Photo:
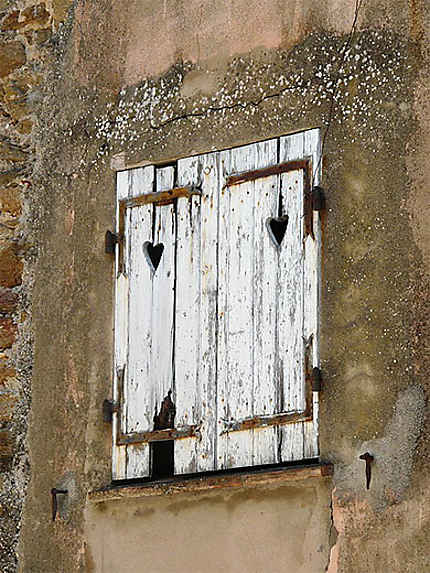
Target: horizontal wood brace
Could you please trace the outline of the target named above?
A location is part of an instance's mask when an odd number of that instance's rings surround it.
[[[188,426],[183,426],[176,428],[157,430],[142,432],[138,432],[126,434],[119,432],[117,438],[117,445],[122,445],[142,443],[166,441],[174,440],[193,437],[199,437],[200,425],[190,425]]]
[[[310,170],[310,161],[306,159],[307,160],[302,160],[292,161],[267,167],[259,169],[232,175],[229,176],[226,181],[226,187],[240,184],[246,182],[253,181],[257,179],[297,170],[303,170],[307,171]]]
[[[202,195],[201,190],[194,186],[187,186],[185,187],[179,187],[164,191],[145,194],[132,198],[128,198],[123,200],[124,207],[129,208],[149,204],[164,205],[172,203],[175,199],[182,198],[189,198],[195,195]]]
[[[263,428],[278,425],[283,425],[291,423],[310,421],[313,419],[312,410],[309,411],[306,407],[306,410],[302,412],[295,412],[281,413],[269,415],[258,415],[240,420],[234,421],[225,421],[226,428],[220,433],[223,434],[238,431],[243,431],[253,429]]]

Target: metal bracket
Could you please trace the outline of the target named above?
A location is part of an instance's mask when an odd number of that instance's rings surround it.
[[[360,458],[358,459],[365,461],[366,467],[365,465],[366,483],[366,487],[367,491],[370,487],[371,477],[371,467],[372,463],[374,460],[374,456],[369,453],[370,452],[366,452],[358,457]]]
[[[119,407],[118,403],[114,402],[113,400],[105,399],[103,402],[102,410],[103,414],[103,421],[106,422],[111,423],[112,421],[113,413],[119,411]]]
[[[325,194],[323,188],[322,188],[318,186],[314,186],[312,189],[311,193],[312,199],[312,209],[315,211],[320,211],[325,209]]]
[[[57,495],[60,494],[67,494],[69,490],[63,489],[52,488],[51,490],[52,502],[52,521],[55,521],[58,507],[57,500]]]
[[[107,230],[105,236],[105,253],[110,254],[114,254],[115,252],[115,244],[119,242],[119,238],[117,234]]]
[[[322,378],[321,371],[318,367],[314,367],[312,370],[312,391],[315,392],[320,392],[322,389]]]

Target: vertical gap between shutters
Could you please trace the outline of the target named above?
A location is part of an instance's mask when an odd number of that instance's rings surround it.
[[[220,184],[224,179],[224,171],[221,162],[221,154],[217,152],[216,161],[216,165],[218,170],[217,201],[217,229],[216,234],[217,238],[216,247],[216,286],[215,309],[216,313],[215,326],[215,389],[215,398],[214,402],[215,408],[215,422],[213,462],[214,469],[218,468],[218,434],[219,430],[218,425],[218,372],[219,366],[218,362],[219,338],[219,256],[219,243],[220,221],[220,215],[221,193],[223,188]]]
[[[283,370],[281,366],[279,354],[279,301],[278,294],[280,291],[280,266],[279,264],[280,250],[276,249],[278,262],[276,276],[276,285],[275,316],[275,334],[274,371],[276,378],[276,394],[275,398],[276,408],[278,412],[282,412],[284,404],[283,393],[283,383],[282,378]],[[282,183],[282,177],[278,173],[277,178],[276,191],[278,195],[277,199],[278,211],[275,216],[282,216],[282,191],[281,187]],[[277,436],[277,461],[281,463],[282,441],[282,433],[279,427],[276,428]],[[277,153],[276,160],[278,165],[280,162],[281,146],[281,142],[280,138],[277,138]]]
[[[177,210],[178,203],[178,199],[175,199],[173,206],[172,215],[173,219],[172,224],[174,227],[174,262],[173,295],[173,320],[172,359],[172,393],[175,404],[177,402],[176,393],[175,351],[176,329],[176,314],[177,298],[176,294],[177,288],[177,265],[178,231],[178,208]],[[177,163],[175,163],[173,181],[173,187],[175,187],[177,182]]]
[[[172,211],[172,219],[171,223],[174,227],[174,262],[173,293],[173,318],[172,355],[172,393],[174,404],[177,404],[176,387],[175,350],[176,334],[176,318],[177,296],[177,262],[178,240],[178,199],[175,199]],[[166,450],[165,454],[169,459],[170,464],[169,471],[170,476],[165,476],[168,477],[173,476],[175,472],[174,454],[175,450],[174,440],[166,442]],[[177,161],[174,166],[173,179],[173,188],[176,187],[178,174]]]

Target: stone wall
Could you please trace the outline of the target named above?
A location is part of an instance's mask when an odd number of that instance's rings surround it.
[[[35,158],[35,107],[40,97],[40,86],[43,75],[44,51],[49,44],[52,32],[52,18],[46,3],[2,1],[0,3],[0,470],[0,570],[4,573],[16,570],[16,545],[19,532],[22,506],[30,471],[25,439],[31,396],[31,375],[32,355],[29,300],[32,280],[31,263],[34,257],[34,246],[30,228],[27,224],[29,203],[33,186],[32,180]]]

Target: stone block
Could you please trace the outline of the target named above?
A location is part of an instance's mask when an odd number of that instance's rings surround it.
[[[1,29],[5,31],[14,30],[19,30],[23,28],[42,28],[49,25],[50,15],[46,8],[45,3],[41,3],[39,4],[30,6],[22,11],[16,10],[10,13],[4,19],[2,23]]]
[[[14,187],[2,188],[0,184],[0,213],[8,213],[13,216],[20,216],[22,211],[21,198],[21,192],[18,187]]]
[[[13,287],[21,284],[23,264],[22,260],[17,256],[13,247],[7,247],[0,251],[0,286],[7,287]]]
[[[0,160],[14,162],[22,162],[28,160],[28,152],[23,149],[19,146],[14,144],[7,140],[0,141]]]
[[[18,301],[18,297],[17,293],[9,289],[0,287],[0,313],[12,313],[16,311]]]
[[[24,65],[26,61],[26,55],[24,45],[18,41],[12,41],[10,42],[4,42],[0,43],[0,78],[7,77],[10,73]]]
[[[0,317],[0,348],[4,349],[6,348],[10,348],[13,344],[16,338],[17,326],[11,318]]]
[[[0,365],[0,388],[1,388],[7,385],[11,379],[15,378],[16,374],[16,372],[14,368],[8,366],[2,365]]]
[[[11,458],[13,454],[14,445],[14,441],[12,433],[9,429],[2,429],[0,432],[0,458],[3,459],[7,458]]]
[[[16,393],[5,390],[0,390],[0,425],[10,422],[13,418],[14,410],[19,399]]]
[[[0,189],[14,182],[20,181],[19,177],[21,169],[19,166],[15,166],[10,169],[6,171],[1,171],[0,174]]]

